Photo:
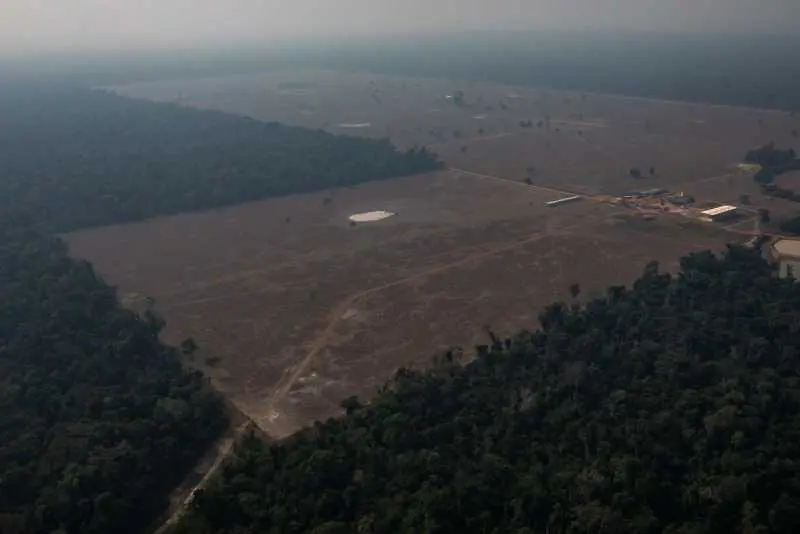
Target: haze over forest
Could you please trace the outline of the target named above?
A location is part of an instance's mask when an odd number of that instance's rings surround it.
[[[800,530],[800,287],[798,282],[800,233],[800,0],[168,0],[0,0],[0,534],[234,534],[248,532],[299,534],[598,534],[797,534]]]
[[[178,0],[147,1],[137,0],[68,0],[57,2],[1,0],[0,56],[15,57],[56,53],[93,52],[111,53],[165,49],[268,44],[278,41],[367,36],[401,36],[459,30],[551,30],[650,31],[674,33],[790,33],[800,11],[800,4],[795,0],[770,0],[764,3],[741,0],[510,0],[442,0],[435,2],[415,0],[299,0],[287,3],[279,0],[232,0],[227,2]]]

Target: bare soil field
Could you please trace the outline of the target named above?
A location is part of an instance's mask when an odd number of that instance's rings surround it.
[[[569,299],[568,285],[579,282],[583,298],[599,295],[608,285],[630,283],[651,259],[672,270],[680,257],[694,250],[717,249],[745,237],[675,215],[648,220],[629,210],[589,199],[547,208],[544,203],[573,193],[618,195],[632,190],[663,188],[694,195],[700,203],[741,205],[742,195],[749,195],[741,222],[727,225],[740,233],[752,226],[757,207],[767,207],[778,217],[795,213],[795,203],[763,197],[750,175],[735,168],[746,150],[772,140],[780,147],[793,146],[800,119],[785,113],[466,82],[319,71],[278,71],[273,73],[198,80],[138,83],[112,89],[126,95],[226,111],[260,119],[354,135],[388,137],[401,146],[428,145],[440,154],[451,170],[350,188],[269,200],[203,213],[181,215],[135,224],[87,230],[66,236],[74,255],[89,259],[132,306],[151,295],[167,322],[166,339],[174,344],[192,336],[201,348],[187,363],[203,369],[221,391],[270,435],[281,438],[318,419],[339,414],[339,402],[352,395],[368,397],[402,366],[422,366],[450,346],[463,346],[467,354],[487,339],[487,327],[503,335],[537,327],[537,314],[552,301]],[[384,210],[396,214],[380,221],[350,225],[350,214]],[[644,176],[635,180],[629,173],[635,166]]]
[[[340,401],[353,394],[367,397],[401,366],[427,365],[436,352],[458,344],[470,354],[472,345],[486,340],[486,327],[508,336],[523,328],[535,329],[538,312],[553,300],[568,298],[568,285],[579,282],[584,296],[594,295],[610,284],[630,282],[652,258],[672,269],[679,257],[693,250],[722,247],[728,238],[712,227],[675,218],[647,222],[622,209],[587,200],[547,208],[544,203],[562,196],[557,192],[468,173],[445,171],[438,173],[367,184],[358,187],[256,202],[226,209],[82,231],[66,236],[73,255],[91,260],[102,275],[119,289],[122,299],[134,306],[150,295],[167,321],[166,339],[174,344],[192,336],[201,348],[187,363],[204,370],[227,397],[271,436],[282,437],[315,420],[338,414]],[[384,209],[397,215],[380,221],[351,226],[348,218],[352,213]]]
[[[746,150],[772,140],[780,147],[797,145],[793,130],[800,130],[800,118],[783,112],[662,101],[449,80],[409,78],[353,73],[279,70],[273,73],[198,80],[149,82],[113,88],[121,94],[226,111],[261,119],[355,135],[386,137],[403,146],[424,145],[434,148],[450,166],[521,180],[529,177],[534,183],[591,194],[620,194],[633,189],[658,188],[678,189],[692,183],[732,173]],[[644,179],[632,179],[629,172],[632,167],[643,171]],[[464,94],[461,106],[452,98],[459,90]]]

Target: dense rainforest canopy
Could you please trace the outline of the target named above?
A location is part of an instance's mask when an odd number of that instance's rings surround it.
[[[204,111],[169,104],[135,100],[105,92],[54,86],[19,87],[13,86],[0,89],[0,212],[26,210],[58,231],[67,231],[82,227],[132,221],[155,216],[211,208],[276,196],[347,185],[434,170],[440,166],[435,156],[423,148],[401,152],[387,141],[333,135],[325,132],[257,121],[214,111]]]
[[[318,424],[285,443],[266,444],[253,437],[239,444],[236,455],[212,486],[197,495],[177,533],[472,533],[787,534],[800,532],[800,284],[777,278],[758,252],[732,247],[723,257],[701,252],[683,258],[679,274],[664,274],[652,263],[631,288],[610,287],[605,296],[580,305],[552,304],[541,316],[542,329],[478,348],[478,357],[464,367],[446,364],[452,353],[436,368],[426,373],[403,370],[370,404],[363,405],[353,398],[345,402],[347,417]]]
[[[200,374],[183,372],[174,350],[159,343],[158,335],[163,323],[150,312],[138,315],[119,306],[115,291],[100,280],[88,263],[71,260],[62,241],[33,231],[29,226],[0,221],[0,471],[0,529],[1,533],[136,534],[165,507],[167,495],[227,424],[224,408]]]

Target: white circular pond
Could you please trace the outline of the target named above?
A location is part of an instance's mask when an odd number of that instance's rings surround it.
[[[382,220],[391,217],[395,215],[395,213],[387,211],[380,210],[378,211],[373,211],[357,213],[353,214],[349,216],[349,220],[353,222],[373,222]]]

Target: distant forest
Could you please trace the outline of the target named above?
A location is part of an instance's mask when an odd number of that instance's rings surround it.
[[[800,327],[800,284],[777,277],[757,251],[731,247],[722,257],[703,251],[683,258],[679,274],[663,274],[651,263],[631,288],[611,286],[604,297],[581,303],[553,304],[540,315],[541,329],[478,347],[476,359],[461,368],[459,352],[449,352],[428,372],[403,371],[368,405],[352,398],[343,403],[347,417],[318,424],[283,443],[269,445],[252,436],[238,445],[235,457],[206,491],[198,493],[176,534],[290,533],[339,534],[427,533],[558,534],[792,534],[800,532]]]
[[[313,61],[322,66],[415,76],[447,77],[476,81],[490,81],[539,87],[697,102],[800,111],[800,36],[716,35],[669,35],[645,33],[620,33],[476,32],[450,35],[407,42],[377,43],[371,47],[344,46],[334,54],[320,54]]]
[[[82,58],[74,62],[29,62],[5,66],[9,78],[66,81],[70,83],[102,85],[147,80],[210,76],[280,69],[315,67],[529,85],[538,87],[800,111],[800,35],[716,35],[680,34],[680,27],[672,34],[645,32],[458,32],[431,37],[364,39],[336,42],[297,43],[290,51],[274,52],[256,49],[200,51],[124,58]]]
[[[151,311],[138,315],[119,306],[115,291],[101,281],[88,263],[68,259],[65,243],[4,219],[0,223],[0,449],[0,531],[4,534],[139,534],[167,504],[167,494],[176,486],[227,424],[223,405],[199,373],[183,371],[175,350],[162,345],[157,337],[163,324]]]
[[[324,132],[257,121],[220,112],[196,110],[175,105],[136,100],[98,91],[50,86],[14,88],[0,90],[0,213],[23,213],[44,222],[57,231],[139,220],[156,216],[212,208],[270,197],[344,186],[433,170],[441,166],[436,157],[424,148],[399,151],[389,141],[337,136]]]

